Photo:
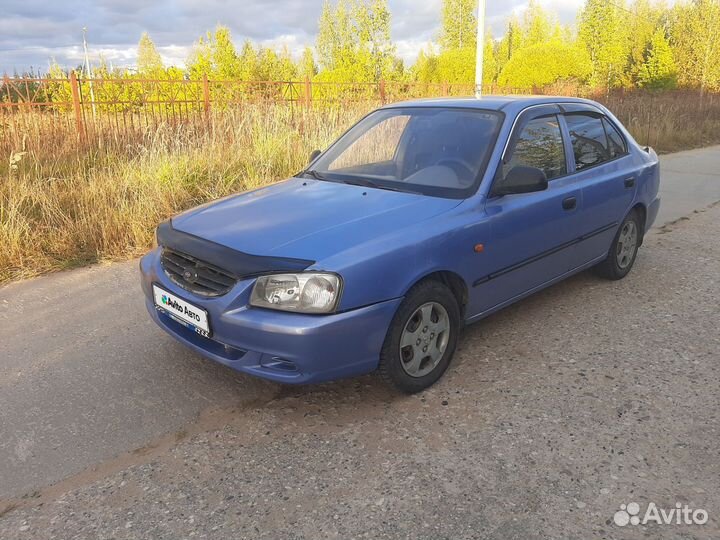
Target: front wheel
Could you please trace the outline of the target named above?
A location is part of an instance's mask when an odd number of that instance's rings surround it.
[[[600,276],[613,280],[619,280],[626,276],[630,271],[635,261],[641,241],[642,229],[638,212],[631,211],[620,226],[611,246],[607,258],[595,268]]]
[[[428,280],[417,285],[408,292],[391,323],[380,356],[379,371],[383,378],[402,391],[408,393],[415,393],[428,387],[438,380],[448,367],[456,348],[460,326],[460,312],[457,300],[448,287],[437,281]]]

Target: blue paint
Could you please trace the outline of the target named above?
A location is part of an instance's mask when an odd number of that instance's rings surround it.
[[[272,380],[289,383],[317,382],[374,371],[389,325],[406,292],[422,278],[440,270],[460,276],[467,289],[466,322],[473,322],[519,299],[603,260],[622,220],[635,205],[645,209],[646,230],[652,225],[659,207],[659,168],[656,154],[640,147],[612,114],[598,103],[574,98],[520,97],[426,100],[391,105],[385,108],[416,108],[481,109],[500,112],[497,136],[473,192],[463,199],[393,191],[300,176],[190,210],[172,219],[173,228],[248,254],[316,260],[308,270],[329,270],[342,276],[344,289],[336,314],[306,315],[249,307],[248,302],[255,278],[241,278],[227,294],[212,298],[197,296],[173,283],[160,266],[160,247],[141,259],[142,282],[150,315],[162,328],[200,354],[238,370]],[[542,105],[558,111],[566,153],[567,174],[551,180],[546,191],[492,197],[491,186],[510,138]],[[627,154],[577,172],[563,111],[577,107],[606,115],[627,140]],[[213,338],[205,339],[154,309],[152,298],[152,282],[208,312]],[[561,202],[574,196],[576,207],[566,211]],[[473,251],[476,244],[484,244],[482,253]],[[631,188],[625,184],[628,178],[635,179]]]

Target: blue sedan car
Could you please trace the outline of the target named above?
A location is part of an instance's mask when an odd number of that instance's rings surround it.
[[[621,279],[631,270],[644,235],[656,217],[660,203],[658,158],[650,148],[641,148],[609,110],[592,101],[573,98],[523,97],[491,97],[483,98],[423,100],[387,105],[367,115],[323,152],[314,151],[307,169],[285,181],[195,208],[158,225],[157,247],[141,259],[142,285],[151,317],[168,333],[202,355],[240,371],[282,383],[312,383],[378,371],[391,383],[407,393],[422,390],[436,381],[450,365],[463,325],[476,321],[528,295],[592,266],[609,279]]]

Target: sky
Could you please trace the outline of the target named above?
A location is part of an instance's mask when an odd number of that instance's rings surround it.
[[[183,66],[194,41],[219,23],[228,26],[238,47],[246,39],[278,49],[286,45],[294,56],[298,57],[306,45],[313,45],[323,0],[276,0],[269,2],[257,0],[58,0],[0,0],[0,73],[11,74],[31,70],[46,72],[51,58],[67,69],[82,64],[82,29],[86,26],[91,63],[97,62],[101,54],[112,66],[135,66],[137,43],[142,32],[147,31],[155,43],[166,65]],[[419,50],[437,37],[440,24],[442,0],[388,0],[392,16],[392,38],[396,45],[398,54],[408,65],[414,61]],[[513,13],[521,13],[527,6],[527,0],[486,0],[486,22],[496,38],[502,35],[507,17]],[[540,0],[540,4],[557,15],[562,23],[573,23],[582,0]]]

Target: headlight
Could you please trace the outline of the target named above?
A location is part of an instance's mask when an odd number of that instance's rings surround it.
[[[277,274],[258,277],[254,286],[249,303],[254,306],[286,311],[305,313],[330,313],[335,310],[339,301],[342,285],[342,279],[336,274],[317,272],[309,272],[294,274]]]

